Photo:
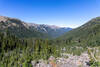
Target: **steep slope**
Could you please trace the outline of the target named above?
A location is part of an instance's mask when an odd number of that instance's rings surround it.
[[[66,33],[66,34],[59,38],[61,40],[70,40],[75,42],[79,42],[80,43],[81,42],[87,44],[85,43],[95,45],[99,45],[100,39],[100,17],[97,17],[91,20],[85,24],[81,26]]]
[[[6,30],[10,32],[8,33],[10,33],[17,36],[17,37],[24,38],[28,38],[32,37],[39,38],[43,38],[48,37],[47,34],[44,34],[40,32],[35,29],[31,29],[31,31],[29,26],[27,26],[29,25],[24,22],[18,19],[12,18],[1,16],[0,17],[0,30],[1,32],[5,32]]]

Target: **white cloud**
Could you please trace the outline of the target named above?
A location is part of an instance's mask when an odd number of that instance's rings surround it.
[[[73,24],[71,25],[61,24],[56,26],[64,27],[68,27],[75,28],[81,26],[79,25]]]

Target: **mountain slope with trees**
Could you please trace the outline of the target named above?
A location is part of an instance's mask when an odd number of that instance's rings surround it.
[[[89,21],[85,24],[79,27],[68,32],[64,35],[58,38],[58,39],[65,40],[67,41],[65,42],[70,41],[77,42],[78,43],[82,43],[80,42],[85,43],[87,43],[89,45],[99,45],[100,39],[99,41],[100,37],[100,17],[95,17],[97,18],[93,18],[93,19]]]

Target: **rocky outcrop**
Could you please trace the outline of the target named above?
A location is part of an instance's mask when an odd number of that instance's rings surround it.
[[[83,53],[79,56],[76,56],[75,54],[75,56],[67,54],[65,55],[69,57],[67,58],[62,57],[58,58],[54,58],[52,55],[48,60],[48,64],[47,61],[41,60],[40,59],[38,63],[35,63],[33,60],[32,63],[33,67],[81,67],[79,66],[84,67],[90,67],[90,66],[86,64],[89,62],[89,58],[87,53]]]

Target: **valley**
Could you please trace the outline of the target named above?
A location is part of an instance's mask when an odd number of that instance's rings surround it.
[[[42,24],[33,24],[25,23],[25,22],[18,19],[1,16],[0,17],[0,55],[0,66],[3,67],[99,67],[100,65],[100,53],[99,55],[100,49],[100,17],[98,17],[94,18],[85,24],[79,27],[74,29],[70,28],[64,28]]]
[[[0,67],[100,67],[100,0],[0,0]]]

